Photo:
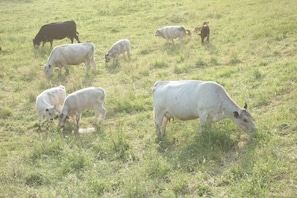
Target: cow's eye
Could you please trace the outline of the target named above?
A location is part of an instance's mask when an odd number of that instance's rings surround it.
[[[248,122],[248,120],[247,119],[243,119],[244,122]]]

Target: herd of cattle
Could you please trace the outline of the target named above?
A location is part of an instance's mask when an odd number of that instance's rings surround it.
[[[159,81],[154,84],[152,92],[155,117],[156,133],[165,135],[167,122],[172,118],[176,117],[181,120],[190,120],[200,118],[200,122],[203,128],[209,126],[211,122],[216,122],[223,119],[228,118],[232,120],[243,130],[249,132],[255,131],[256,127],[250,114],[247,110],[247,104],[242,109],[233,101],[223,87],[215,82],[194,80],[183,80],[181,81]],[[90,108],[95,110],[95,115],[94,124],[96,125],[99,116],[101,115],[101,125],[103,125],[106,114],[106,110],[103,105],[105,100],[105,90],[99,87],[91,87],[82,89],[69,94],[66,98],[66,91],[64,86],[59,86],[43,91],[36,99],[36,106],[39,122],[39,129],[41,129],[41,121],[44,116],[47,121],[46,127],[48,131],[48,121],[54,119],[54,111],[58,112],[59,127],[63,128],[70,115],[78,130],[80,118],[83,111]],[[47,62],[43,68],[47,78],[50,80],[54,67],[64,67],[69,74],[68,65],[78,65],[84,62],[86,66],[86,75],[92,64],[96,74],[96,64],[94,58],[94,53],[95,47],[93,43],[80,43],[74,20],[65,22],[55,23],[43,25],[33,41],[34,48],[39,46],[41,42],[50,42],[51,47],[54,39],[62,39],[66,37],[71,39],[72,44],[59,45],[52,49]],[[156,31],[156,36],[162,37],[168,41],[172,39],[172,43],[177,37],[182,45],[184,35],[191,36],[191,31],[186,29],[182,26],[167,26]],[[129,59],[131,49],[129,40],[123,39],[113,44],[105,55],[105,61],[117,60],[119,55],[126,53]],[[194,28],[194,32],[200,32],[201,41],[203,44],[205,37],[208,42],[210,31],[208,26],[208,22],[204,22],[202,26]],[[77,40],[78,44],[73,44],[73,39]]]

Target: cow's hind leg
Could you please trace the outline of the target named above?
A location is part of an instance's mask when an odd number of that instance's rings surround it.
[[[90,64],[90,60],[88,58],[85,62],[86,68],[86,75],[87,75],[91,66]]]
[[[96,106],[95,109],[95,114],[94,125],[96,125],[98,118],[100,115],[101,113],[101,119],[100,124],[103,125],[104,123],[105,118],[106,114],[106,110],[101,103],[100,106]]]
[[[93,56],[90,58],[90,62],[93,66],[94,74],[96,74],[96,63]]]
[[[79,36],[78,38],[78,33],[77,31],[74,37],[77,41],[79,43],[80,43]]]
[[[155,112],[155,119],[156,131],[157,135],[161,135],[160,134],[162,128],[162,134],[165,135],[166,129],[167,119],[166,122],[163,122],[164,118],[164,113],[158,113],[156,114]],[[165,123],[165,128],[164,126]]]
[[[77,113],[75,116],[76,120],[75,118],[76,123],[75,121],[77,132],[79,128],[79,123],[81,116],[81,114]]]
[[[167,117],[163,117],[162,128],[163,128],[162,133],[163,136],[167,135],[166,134],[166,128],[168,120],[168,118]]]
[[[50,42],[50,47],[52,50],[53,40],[48,41]]]

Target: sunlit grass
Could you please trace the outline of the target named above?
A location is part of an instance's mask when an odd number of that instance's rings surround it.
[[[199,2],[189,0],[183,1],[95,1],[91,0],[84,4],[76,0],[67,2],[21,1],[12,0],[0,2],[1,25],[0,30],[0,91],[0,184],[1,188],[0,197],[204,197],[293,197],[297,194],[295,178],[297,125],[296,120],[296,89],[297,55],[296,36],[297,28],[295,24],[297,4],[293,1],[229,1],[219,2],[215,1]],[[253,116],[259,131],[253,134],[245,134],[232,120],[224,120],[213,124],[209,130],[202,132],[199,119],[185,122],[175,119],[168,123],[166,136],[161,138],[156,136],[154,121],[152,91],[154,81],[196,79],[216,81],[223,85],[235,102],[242,107],[247,102],[249,111]],[[63,135],[57,128],[58,120],[51,122],[49,131],[38,131],[38,122],[35,107],[36,96],[45,89],[64,84],[67,94],[85,87],[96,86],[104,88],[106,92],[105,106],[107,110],[105,125],[94,133],[74,134],[70,124]],[[72,19],[76,21],[81,42],[93,42],[95,46],[96,75],[91,71],[85,76],[85,65],[70,66],[70,74],[66,76],[64,68],[54,70],[51,85],[47,81],[41,68],[46,62],[51,49],[48,43],[37,49],[33,48],[32,41],[42,24]],[[155,30],[166,25],[183,25],[192,32],[192,38],[185,37],[183,46],[176,39],[174,44],[166,44],[166,40],[155,36]],[[127,37],[131,43],[131,61],[121,55],[117,62],[105,63],[104,56],[114,41]],[[209,21],[211,31],[209,43],[201,44],[200,36],[193,33],[194,27],[201,25],[205,21]],[[91,128],[95,112],[89,110],[82,113],[81,128]],[[71,42],[66,38],[62,40],[54,40],[54,46]]]

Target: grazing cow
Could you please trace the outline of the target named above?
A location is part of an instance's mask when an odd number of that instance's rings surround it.
[[[182,81],[159,81],[154,84],[153,95],[155,118],[156,130],[157,134],[160,134],[160,129],[163,128],[163,135],[165,135],[167,121],[171,118],[177,118],[185,121],[200,118],[200,122],[203,127],[209,126],[211,122],[216,122],[226,118],[232,119],[239,127],[245,131],[253,131],[257,129],[250,114],[247,110],[247,104],[244,108],[240,108],[230,97],[222,86],[214,82],[209,81],[189,80],[184,80]]]
[[[54,67],[60,67],[58,68],[64,67],[66,70],[67,75],[69,73],[69,69],[68,65],[78,65],[83,62],[85,63],[86,67],[86,73],[87,75],[90,68],[92,64],[94,69],[94,74],[96,74],[96,64],[94,59],[94,55],[95,47],[93,43],[80,43],[76,44],[67,44],[56,46],[51,52],[46,65],[43,66],[43,69],[48,80],[51,77]]]
[[[53,120],[54,116],[54,110],[59,111],[57,108],[57,105],[59,109],[63,104],[65,97],[66,99],[66,94],[65,87],[63,86],[58,86],[44,91],[36,97],[36,108],[38,116],[39,122],[39,131],[41,128],[41,121],[44,116],[45,116],[47,121],[46,128],[48,131],[48,122],[49,120]]]
[[[61,22],[46,24],[42,26],[37,34],[33,40],[33,45],[36,49],[40,44],[40,42],[43,42],[43,47],[46,42],[50,42],[50,45],[52,49],[53,40],[56,39],[60,40],[65,38],[66,37],[70,38],[72,44],[74,38],[76,39],[79,44],[80,42],[78,36],[79,33],[76,30],[76,23],[73,21],[64,21],[66,22]]]
[[[194,32],[196,33],[200,31],[199,36],[200,34],[201,40],[202,44],[203,43],[205,38],[207,38],[208,43],[209,42],[209,38],[210,32],[209,25],[208,27],[209,22],[204,22],[202,26],[200,27],[195,27]]]
[[[188,30],[186,30],[184,26],[167,26],[157,30],[155,36],[159,36],[165,39],[167,39],[166,40],[168,44],[169,40],[172,40],[173,45],[174,43],[174,39],[178,38],[181,45],[183,42],[183,38],[186,34],[187,35],[191,36],[191,32]]]
[[[131,52],[130,41],[127,39],[121,39],[113,44],[109,50],[105,55],[105,61],[108,62],[112,59],[116,60],[117,62],[119,54],[124,54],[124,56],[126,51],[127,53],[127,55],[130,61],[130,50]]]
[[[77,130],[79,129],[79,123],[81,115],[82,112],[87,109],[90,108],[94,109],[95,113],[94,125],[96,125],[99,116],[101,113],[101,126],[104,122],[105,117],[106,113],[106,109],[103,106],[103,105],[105,98],[105,93],[104,89],[97,87],[88,87],[90,88],[85,88],[72,93],[67,96],[65,100],[61,111],[58,116],[59,120],[59,125],[62,129],[63,128],[70,115],[71,116],[75,116],[76,118],[76,123],[73,117],[73,120],[76,124]]]

